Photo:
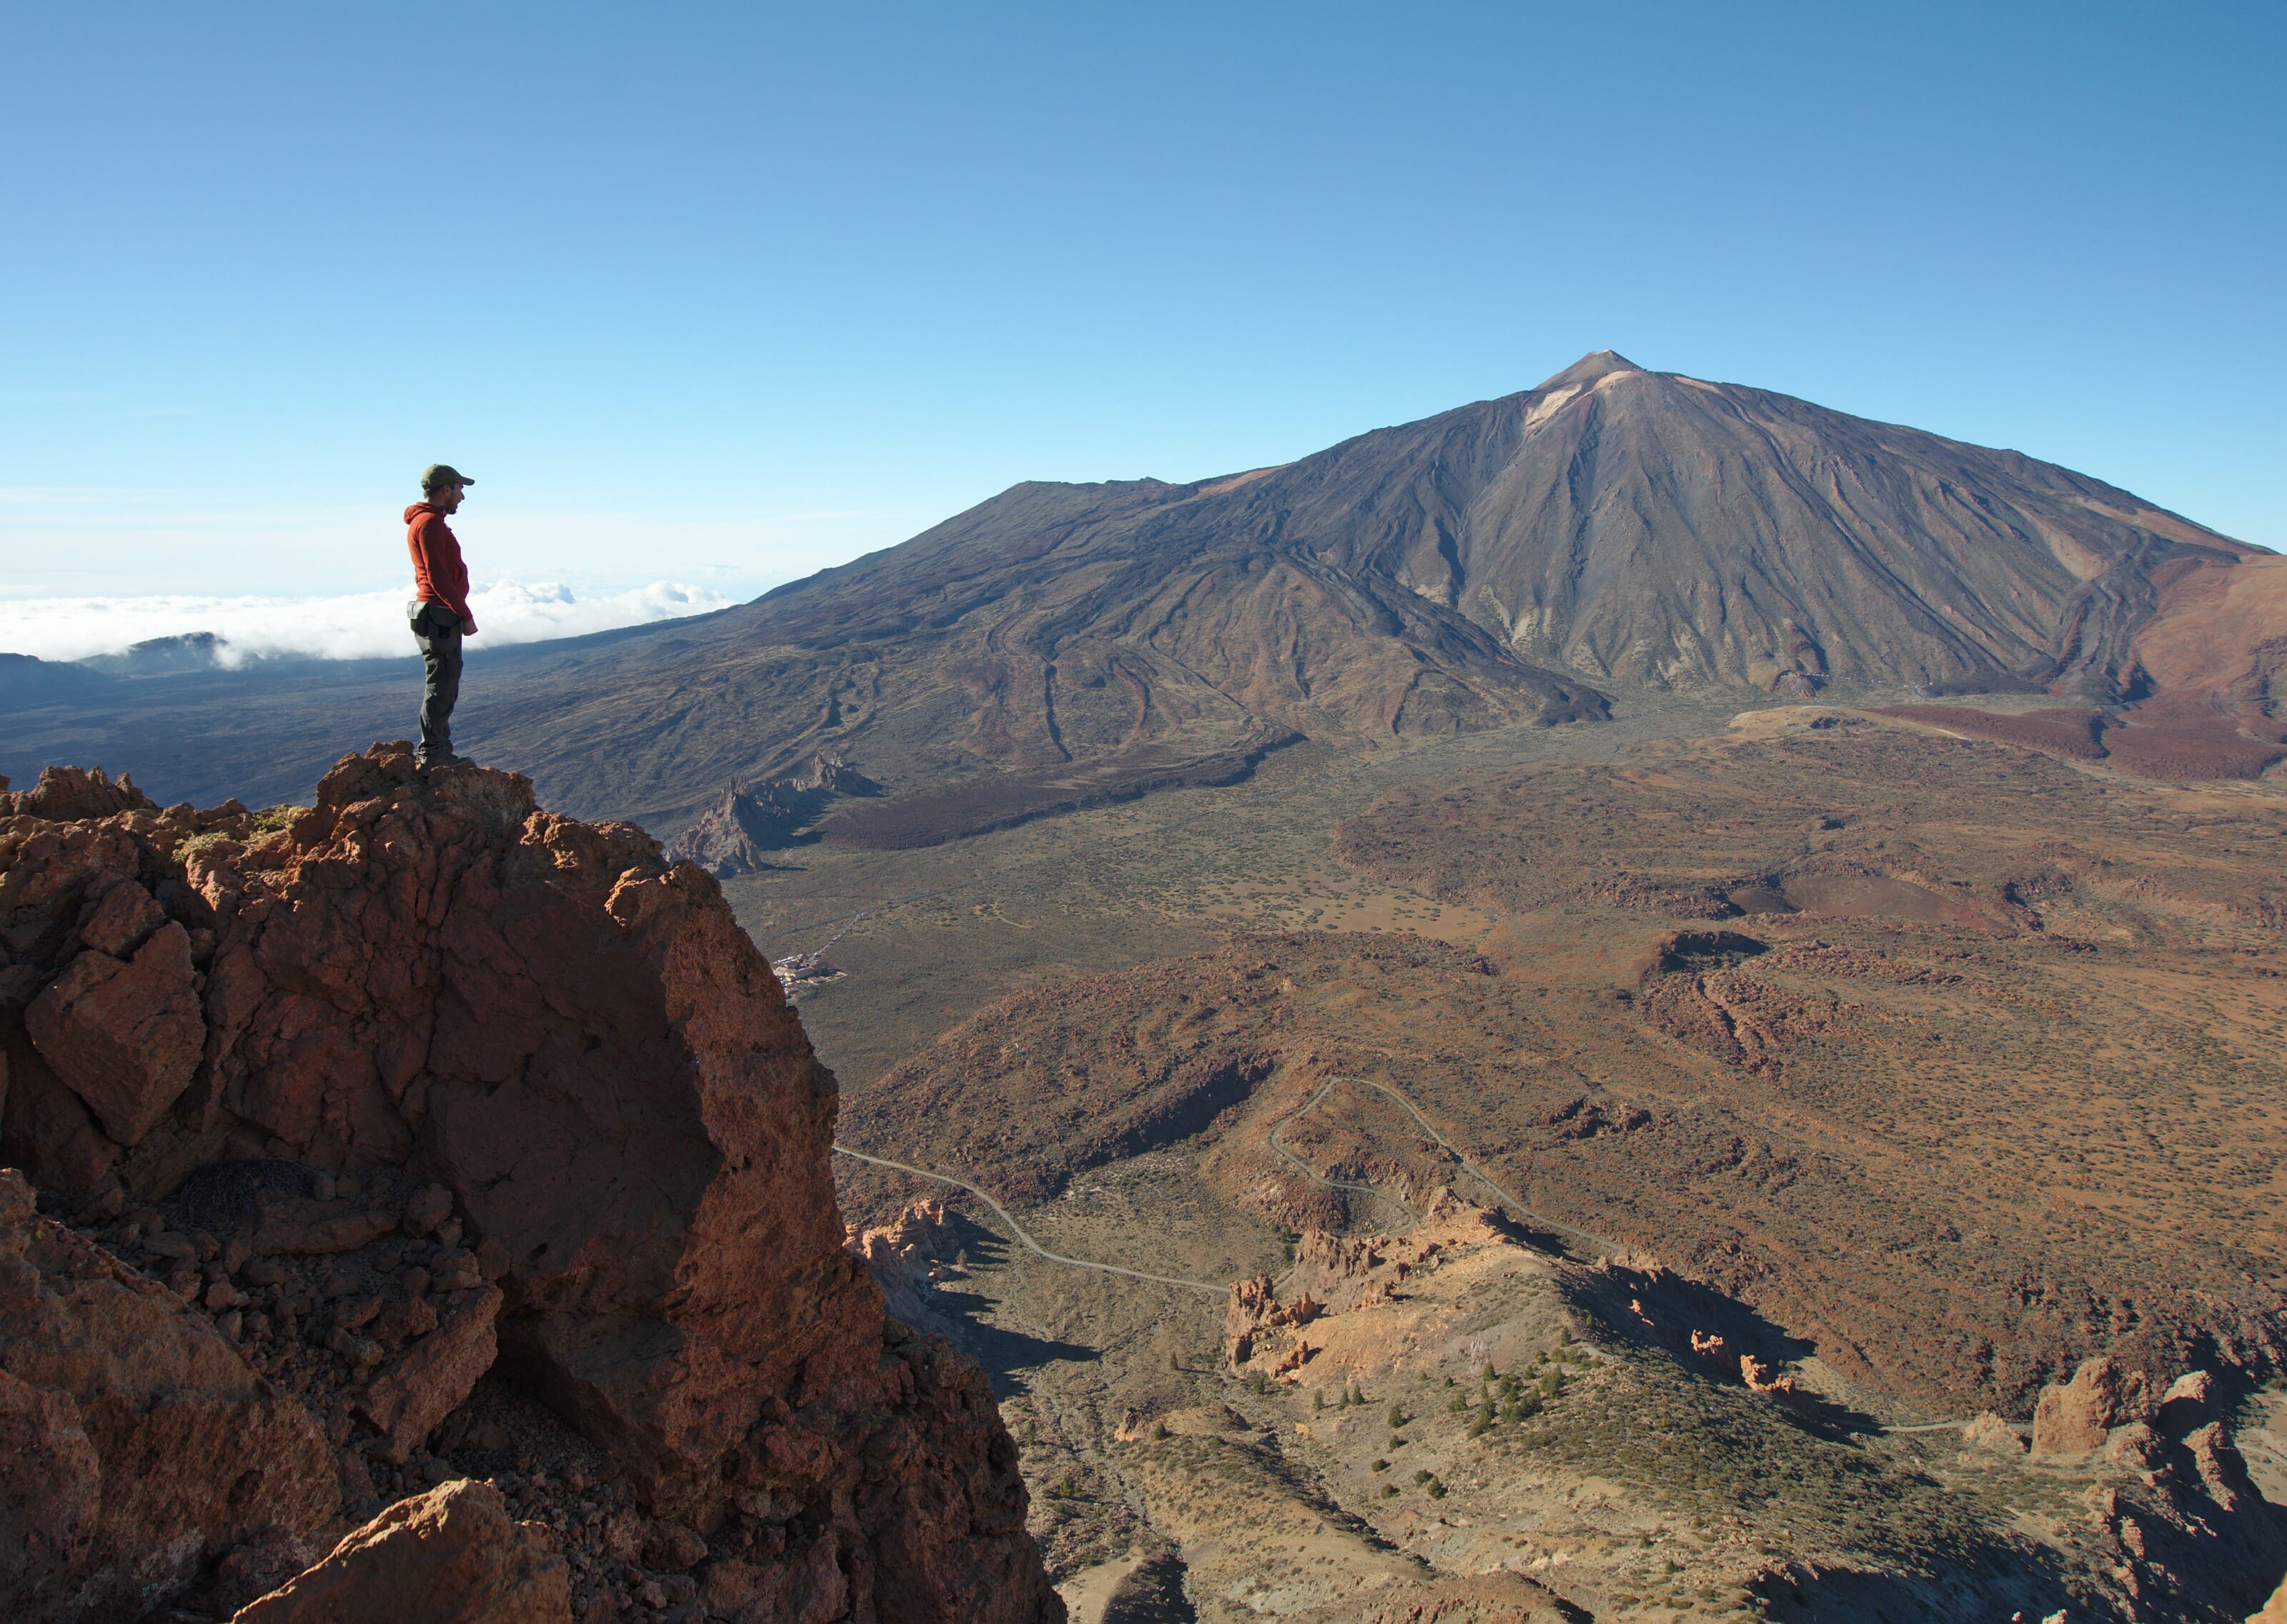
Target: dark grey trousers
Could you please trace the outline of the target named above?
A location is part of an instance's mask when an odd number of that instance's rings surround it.
[[[449,723],[457,698],[463,666],[463,635],[458,620],[447,610],[436,604],[423,604],[421,613],[411,620],[414,635],[423,659],[424,675],[423,697],[419,716],[420,737],[417,753],[423,761],[453,754]]]

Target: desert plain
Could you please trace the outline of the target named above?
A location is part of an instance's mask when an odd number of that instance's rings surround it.
[[[2281,1313],[2282,798],[2267,782],[2164,784],[1989,737],[1990,705],[1949,729],[1945,708],[1668,703],[1620,708],[1610,724],[1476,734],[1368,762],[1281,752],[1242,785],[1170,794],[906,854],[806,852],[728,887],[748,928],[775,954],[820,945],[843,976],[804,995],[803,1018],[843,1081],[842,1145],[979,1185],[1050,1252],[1210,1284],[1288,1273],[1301,1235],[1415,1236],[1444,1193],[1498,1215],[1500,1232],[1366,1308],[1324,1318],[1325,1346],[1269,1382],[1230,1360],[1223,1304],[1205,1292],[1049,1262],[969,1193],[843,1158],[839,1187],[851,1221],[884,1223],[908,1200],[945,1199],[962,1226],[933,1298],[999,1374],[1053,1569],[1078,1596],[1146,1593],[1181,1564],[1197,1617],[1296,1616],[1375,1617],[1360,1598],[1419,1572],[1535,1575],[1596,1616],[1957,1617],[1986,1609],[2101,1605],[2120,1586],[2119,1517],[2092,1522],[2090,1495],[2151,1493],[2121,1461],[2026,1454],[2040,1391],[2100,1353],[2165,1371],[2267,1368]],[[1558,1370],[1569,1384],[1532,1418],[1473,1431],[1452,1399]],[[2269,1475],[2272,1393],[2250,1381],[2231,1398],[2250,1470]]]

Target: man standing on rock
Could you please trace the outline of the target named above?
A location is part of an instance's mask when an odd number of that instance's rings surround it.
[[[424,470],[421,481],[424,499],[404,510],[416,595],[407,606],[412,631],[424,663],[424,692],[419,717],[420,738],[415,756],[422,765],[430,768],[474,765],[452,751],[449,723],[457,698],[463,664],[462,640],[479,629],[468,608],[469,579],[456,539],[445,520],[458,509],[471,480],[448,465],[436,464]]]

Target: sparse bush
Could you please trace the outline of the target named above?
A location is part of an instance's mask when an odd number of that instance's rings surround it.
[[[181,841],[174,850],[177,860],[186,863],[201,850],[232,840],[233,837],[225,832],[218,830],[193,835]]]
[[[1164,1422],[1154,1423],[1151,1434],[1152,1439],[1156,1441],[1163,1441],[1173,1436]]]
[[[1411,1418],[1398,1404],[1394,1403],[1389,1406],[1387,1416],[1388,1425],[1394,1430],[1404,1426]]]
[[[1417,1470],[1413,1476],[1413,1481],[1418,1486],[1426,1484],[1432,1480],[1434,1474],[1425,1469]]]
[[[1378,1458],[1372,1462],[1371,1470],[1376,1472],[1380,1472],[1388,1470],[1390,1463],[1386,1458]]]
[[[1447,1491],[1446,1486],[1439,1480],[1433,1477],[1426,1486],[1426,1492],[1432,1499],[1441,1499],[1446,1496]]]

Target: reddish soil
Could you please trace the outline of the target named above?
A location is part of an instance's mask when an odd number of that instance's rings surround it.
[[[2102,738],[2102,714],[2096,711],[2081,708],[2057,708],[2013,714],[1991,713],[1964,706],[1887,706],[1879,713],[1957,733],[2092,761],[2103,759],[2108,752]]]
[[[2181,696],[2165,695],[2136,708],[2128,721],[2107,727],[2103,737],[2110,767],[2141,777],[2174,782],[2254,778],[2287,756],[2282,725],[2259,714],[2239,715],[2233,710],[2218,711],[2208,695],[2189,694]]]
[[[1333,1076],[1365,1076],[1397,1087],[1545,1218],[1606,1237],[1729,1294],[1816,1346],[1828,1363],[1941,1414],[1987,1404],[2022,1415],[2040,1384],[2107,1348],[2164,1376],[2202,1358],[2268,1370],[2287,1354],[2287,1234],[2276,1194],[2287,1127],[2270,1105],[2283,1082],[2286,806],[2260,792],[2179,791],[2093,777],[2046,754],[1859,721],[1814,728],[1783,712],[1758,721],[1766,736],[1653,748],[1616,767],[1559,765],[1391,797],[1336,832],[1337,853],[1366,873],[1505,917],[1481,953],[1408,937],[1249,936],[1224,950],[1006,999],[845,1104],[845,1133],[890,1154],[972,1173],[1010,1194],[1046,1194],[1080,1167],[1207,1130],[1205,1177],[1287,1227],[1340,1223],[1355,1198],[1305,1178],[1268,1143],[1270,1126]],[[1460,1177],[1452,1161],[1381,1096],[1339,1089],[1281,1139],[1326,1176],[1417,1193]]]
[[[1911,706],[1884,707],[1873,713],[1966,736],[2004,743],[2086,761],[2103,761],[2109,768],[2138,777],[2169,782],[2252,779],[2287,756],[2287,739],[2280,724],[2243,706],[2218,707],[2215,695],[2162,695],[2118,717],[2083,709],[2057,709],[2011,714],[1986,712],[1967,706]]]

